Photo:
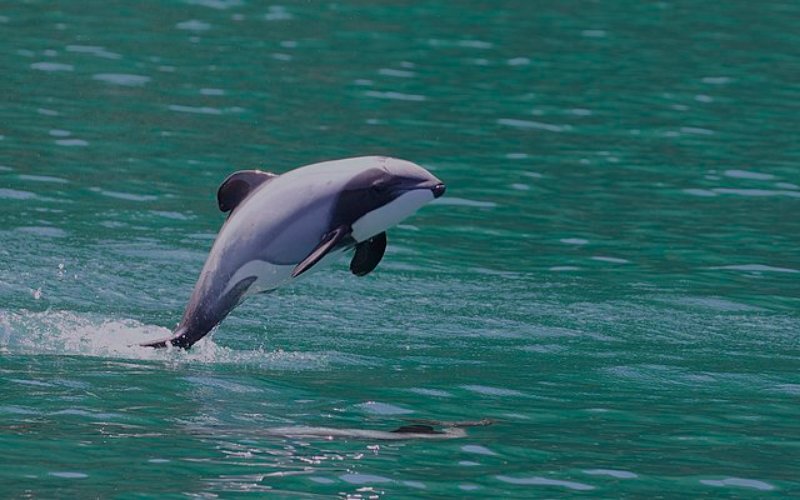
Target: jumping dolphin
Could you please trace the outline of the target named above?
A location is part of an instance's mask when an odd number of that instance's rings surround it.
[[[428,171],[413,163],[395,158],[371,156],[324,162],[301,167],[281,175],[254,170],[234,172],[220,186],[217,193],[219,209],[229,214],[214,243],[180,322],[171,337],[142,345],[153,347],[175,346],[189,348],[215,327],[241,302],[250,295],[272,291],[286,284],[311,269],[316,269],[339,258],[349,250],[356,249],[349,266],[354,275],[363,276],[372,271],[382,259],[387,241],[385,231],[445,192],[445,185]]]

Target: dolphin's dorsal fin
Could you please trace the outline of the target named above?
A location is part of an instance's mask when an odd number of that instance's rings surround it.
[[[258,170],[242,170],[229,175],[223,182],[218,189],[217,196],[219,208],[222,212],[227,212],[231,211],[254,190],[263,183],[272,179],[279,175]]]
[[[325,235],[315,249],[302,261],[296,266],[292,272],[292,278],[295,278],[309,269],[318,262],[326,255],[333,250],[351,233],[352,229],[347,225],[343,225],[334,229]]]
[[[385,231],[367,240],[359,243],[355,247],[356,250],[350,264],[350,271],[357,276],[363,276],[373,271],[383,257],[387,243],[387,237]]]
[[[428,425],[420,424],[411,424],[402,426],[390,432],[395,433],[423,434],[443,434],[443,432],[435,430],[432,426]]]

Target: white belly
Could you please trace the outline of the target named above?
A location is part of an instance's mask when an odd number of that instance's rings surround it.
[[[278,265],[260,260],[252,260],[245,264],[236,271],[226,286],[223,295],[227,293],[238,283],[245,279],[252,277],[256,278],[241,298],[260,293],[274,290],[289,283],[295,279],[290,276],[296,265]],[[347,252],[340,250],[329,253],[307,272],[303,276],[329,265],[340,259]]]
[[[369,212],[357,220],[352,225],[352,236],[358,242],[363,242],[395,225],[415,212],[421,207],[434,199],[432,192],[426,189],[420,189],[407,192],[386,205]]]

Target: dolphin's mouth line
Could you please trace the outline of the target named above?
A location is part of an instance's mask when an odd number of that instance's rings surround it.
[[[408,187],[402,187],[397,189],[397,194],[402,194],[413,191],[422,190],[428,190],[432,192],[434,198],[439,198],[445,193],[446,189],[446,185],[440,182],[434,185],[427,184]]]

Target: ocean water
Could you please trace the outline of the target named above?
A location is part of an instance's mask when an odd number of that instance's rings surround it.
[[[796,2],[581,1],[259,2],[252,0],[188,0],[169,2],[7,2],[0,10],[0,204],[0,496],[7,498],[243,497],[270,494],[277,498],[550,497],[800,497],[800,83],[800,5]],[[448,194],[389,232],[388,253],[374,274],[356,279],[342,263],[274,294],[249,300],[191,352],[157,351],[131,346],[168,333],[178,320],[223,217],[216,209],[215,188],[233,170],[258,167],[279,173],[307,163],[367,154],[386,154],[420,162],[448,184]],[[431,420],[444,434],[401,437],[391,429]]]

